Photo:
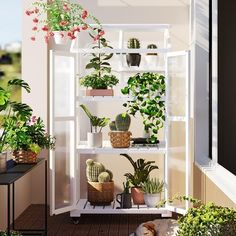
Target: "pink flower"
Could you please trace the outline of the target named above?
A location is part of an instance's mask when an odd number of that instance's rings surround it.
[[[77,32],[75,31],[80,32],[80,28],[79,27],[75,27],[72,31],[73,32]]]
[[[69,22],[67,21],[62,21],[58,24],[61,26],[65,26],[69,24]]]
[[[37,8],[35,8],[34,11],[36,14],[39,13],[39,9]]]
[[[101,35],[98,35],[94,37],[94,41],[95,41],[99,40],[100,36]]]
[[[105,34],[105,32],[103,30],[99,32],[99,36],[101,36]]]
[[[87,25],[83,25],[82,28],[82,30],[87,30],[88,26]]]
[[[87,18],[88,14],[88,13],[85,9],[82,13],[81,18],[82,16],[82,20],[83,19]]]
[[[31,118],[31,122],[35,123],[37,121],[37,117],[36,116],[32,116]]]
[[[65,3],[64,2],[63,9],[65,11],[69,11],[70,10],[67,4]]]
[[[37,40],[36,39],[33,35],[30,39],[33,41]]]
[[[49,29],[47,25],[44,25],[42,28],[43,31],[48,31]]]
[[[62,33],[60,33],[62,39],[63,38],[64,38],[65,35]]]
[[[30,16],[31,15],[31,11],[27,10],[25,12],[26,15]]]
[[[34,18],[33,21],[34,23],[38,23],[39,20],[36,18]]]
[[[54,33],[52,32],[48,32],[48,36],[53,37],[54,35]]]
[[[36,31],[38,29],[35,25],[32,29],[34,31]]]
[[[45,43],[47,43],[48,45],[49,41],[49,36],[47,34],[45,37],[44,35]]]

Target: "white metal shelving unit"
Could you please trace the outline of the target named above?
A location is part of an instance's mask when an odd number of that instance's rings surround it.
[[[117,209],[117,205],[114,201],[110,206],[98,207],[94,207],[89,204],[86,199],[80,199],[80,182],[77,172],[80,171],[80,160],[76,156],[84,155],[132,153],[143,154],[163,154],[164,158],[164,178],[166,185],[164,197],[167,199],[169,195],[169,164],[171,153],[185,153],[186,190],[184,194],[189,195],[190,173],[189,150],[189,52],[170,53],[169,25],[155,25],[103,25],[106,31],[118,32],[119,44],[118,48],[102,50],[95,50],[88,48],[76,48],[76,41],[72,44],[70,52],[61,50],[51,50],[50,56],[51,60],[50,81],[50,134],[57,136],[57,146],[55,151],[51,151],[50,160],[51,186],[51,214],[59,214],[70,210],[71,217],[78,217],[82,214],[119,214],[123,213],[128,214],[162,214],[162,216],[170,216],[172,211],[184,213],[188,206],[186,202],[186,208],[166,205],[164,208],[148,208],[144,205],[140,206],[134,206],[130,209]],[[102,52],[118,54],[118,57],[121,61],[121,66],[113,70],[120,75],[121,83],[124,83],[124,75],[132,73],[152,72],[163,73],[166,77],[166,94],[165,99],[166,105],[165,139],[156,147],[150,146],[115,149],[111,147],[109,141],[103,141],[103,148],[89,148],[84,141],[80,141],[80,135],[76,135],[76,127],[79,126],[77,116],[79,115],[78,104],[85,102],[93,104],[99,102],[117,102],[122,103],[129,100],[129,97],[118,95],[111,97],[87,97],[82,94],[76,83],[76,75],[82,68],[77,64],[81,63],[81,55],[92,53],[100,53]],[[124,47],[124,34],[127,32],[149,32],[157,32],[161,31],[163,34],[163,48],[159,49],[128,49]],[[123,63],[122,55],[128,53],[147,53],[156,52],[164,57],[164,64],[155,68],[129,68]],[[185,100],[184,114],[172,114],[171,109],[171,92],[170,85],[172,79],[185,79],[185,89],[184,94]],[[186,145],[183,147],[177,147],[171,146],[170,139],[170,127],[173,122],[184,122],[186,133]],[[184,63],[182,70],[178,63],[179,56]]]

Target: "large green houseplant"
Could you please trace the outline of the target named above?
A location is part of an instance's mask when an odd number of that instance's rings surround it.
[[[138,112],[142,116],[143,122],[145,132],[150,134],[150,137],[148,138],[148,142],[153,143],[157,143],[158,139],[158,134],[159,130],[163,127],[165,119],[165,105],[164,98],[166,86],[165,83],[165,77],[159,74],[148,72],[146,72],[141,74],[139,73],[135,75],[130,77],[126,85],[121,91],[125,95],[129,95],[131,98],[131,100],[123,104],[123,106],[127,107],[127,111],[130,115],[135,116]]]
[[[87,88],[86,93],[87,96],[112,96],[114,95],[112,87],[116,85],[119,81],[116,76],[111,73],[111,66],[109,62],[113,55],[111,52],[110,54],[104,53],[93,53],[91,58],[89,62],[86,66],[86,69],[93,69],[92,73],[89,74],[81,78],[80,79],[80,84],[85,87]],[[102,49],[111,48],[113,47],[109,46],[108,41],[102,36],[101,36],[93,47],[93,49]]]
[[[132,157],[127,154],[120,154],[128,159],[131,164],[134,170],[134,173],[127,173],[124,175],[132,186],[131,190],[131,194],[133,199],[134,204],[139,204],[137,205],[144,204],[144,196],[142,190],[142,184],[148,181],[150,173],[154,170],[159,168],[158,167],[158,166],[152,164],[156,162],[154,161],[147,161],[141,158],[136,161],[133,160]]]

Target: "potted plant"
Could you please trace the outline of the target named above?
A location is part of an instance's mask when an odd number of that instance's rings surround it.
[[[109,125],[109,126],[111,130],[109,133],[111,144],[113,148],[128,148],[130,145],[131,137],[132,133],[129,131],[128,131],[130,126],[131,120],[130,116],[127,113],[117,114],[115,121],[112,121]]]
[[[6,141],[9,146],[13,151],[14,160],[18,163],[37,163],[37,155],[40,153],[41,149],[54,149],[55,145],[55,138],[47,134],[43,120],[39,117],[33,116],[26,120],[23,119],[19,120],[14,117],[9,117],[5,119],[5,124],[4,126],[7,133],[6,136]]]
[[[127,108],[127,113],[135,117],[136,113],[140,113],[142,118],[145,132],[151,134],[147,141],[154,144],[158,143],[158,134],[159,130],[163,127],[165,119],[165,101],[162,99],[165,94],[165,90],[166,86],[165,81],[165,77],[161,74],[146,72],[141,74],[139,73],[133,76],[128,79],[127,86],[120,90],[125,95],[129,95],[133,99],[122,105]]]
[[[30,117],[32,113],[32,109],[26,104],[14,101],[11,100],[11,96],[14,90],[14,87],[17,86],[23,88],[26,92],[30,93],[30,88],[28,84],[24,81],[20,79],[14,79],[9,81],[8,82],[6,88],[0,87],[0,111],[2,116],[0,126],[2,130],[1,132],[0,139],[0,172],[2,172],[6,171],[6,165],[7,155],[6,151],[9,147],[8,139],[7,138],[9,134],[9,125],[8,120],[11,119],[16,121],[19,120],[26,120]]]
[[[142,183],[142,190],[144,193],[144,198],[145,204],[149,207],[156,207],[157,205],[157,203],[159,203],[161,199],[161,192],[163,192],[164,188],[164,182],[159,180],[160,179],[154,178],[150,178],[152,179],[148,179],[146,182]]]
[[[88,146],[91,147],[102,147],[102,128],[105,127],[108,123],[109,122],[109,118],[99,118],[91,114],[87,107],[85,105],[81,104],[80,106],[84,111],[90,120],[90,125],[91,127],[90,132],[87,133]]]
[[[91,205],[109,205],[114,199],[114,183],[112,179],[113,175],[111,171],[106,169],[102,163],[96,162],[92,159],[88,159],[86,162],[86,174],[88,183],[87,188],[88,186],[88,201],[89,201]]]
[[[81,78],[80,79],[80,84],[85,87],[87,88],[86,91],[86,95],[89,96],[113,96],[114,94],[112,87],[116,85],[119,81],[115,75],[111,74],[111,66],[109,62],[110,59],[112,58],[113,54],[109,54],[103,53],[95,54],[95,52],[87,65],[86,64],[86,69],[93,69],[92,73]],[[98,40],[96,45],[92,47],[94,48],[92,49],[112,48],[113,47],[109,46],[107,40],[103,37],[101,36]]]
[[[127,182],[123,182],[123,192],[116,195],[116,201],[120,204],[120,208],[123,209],[131,208],[132,206],[131,195],[130,190],[130,186],[129,181],[125,181]]]
[[[150,172],[156,169],[158,169],[158,166],[154,165],[151,165],[156,162],[154,161],[144,161],[146,160],[139,158],[136,162],[127,154],[119,154],[127,158],[133,167],[134,171],[134,173],[127,173],[123,176],[126,176],[130,183],[133,187],[131,189],[131,194],[134,204],[140,205],[145,203],[144,200],[144,195],[142,191],[142,184],[148,181]]]
[[[157,66],[158,62],[158,54],[156,53],[147,53],[146,56],[146,60],[149,66],[153,67]],[[158,48],[156,44],[149,44],[147,47],[147,49],[156,49]]]
[[[45,36],[45,41],[48,42],[50,38],[54,38],[58,44],[65,44],[68,38],[72,40],[76,38],[76,34],[80,32],[88,29],[91,34],[93,35],[94,39],[98,39],[100,36],[97,32],[97,30],[94,30],[90,25],[90,23],[95,23],[99,29],[103,29],[102,28],[97,18],[90,14],[80,4],[76,3],[72,3],[68,0],[55,0],[43,2],[39,0],[34,2],[32,8],[25,11],[26,15],[31,16],[33,25],[32,28],[33,34],[31,38],[32,42],[36,40],[36,36],[35,33],[40,31],[44,32]]]
[[[137,53],[128,53],[126,56],[127,64],[129,67],[132,66],[139,66],[141,61],[141,54]],[[127,45],[128,49],[139,49],[140,47],[140,41],[136,38],[130,38]]]

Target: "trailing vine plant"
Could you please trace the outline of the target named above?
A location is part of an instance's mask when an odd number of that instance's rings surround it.
[[[128,79],[127,86],[120,90],[124,95],[128,95],[132,98],[127,102],[122,105],[127,108],[127,113],[135,117],[138,112],[142,116],[144,128],[145,132],[151,134],[147,141],[150,143],[157,143],[158,139],[158,134],[159,130],[163,127],[165,119],[165,103],[163,97],[165,94],[166,87],[165,82],[165,77],[161,74],[146,72],[141,74],[139,73],[133,76]]]

